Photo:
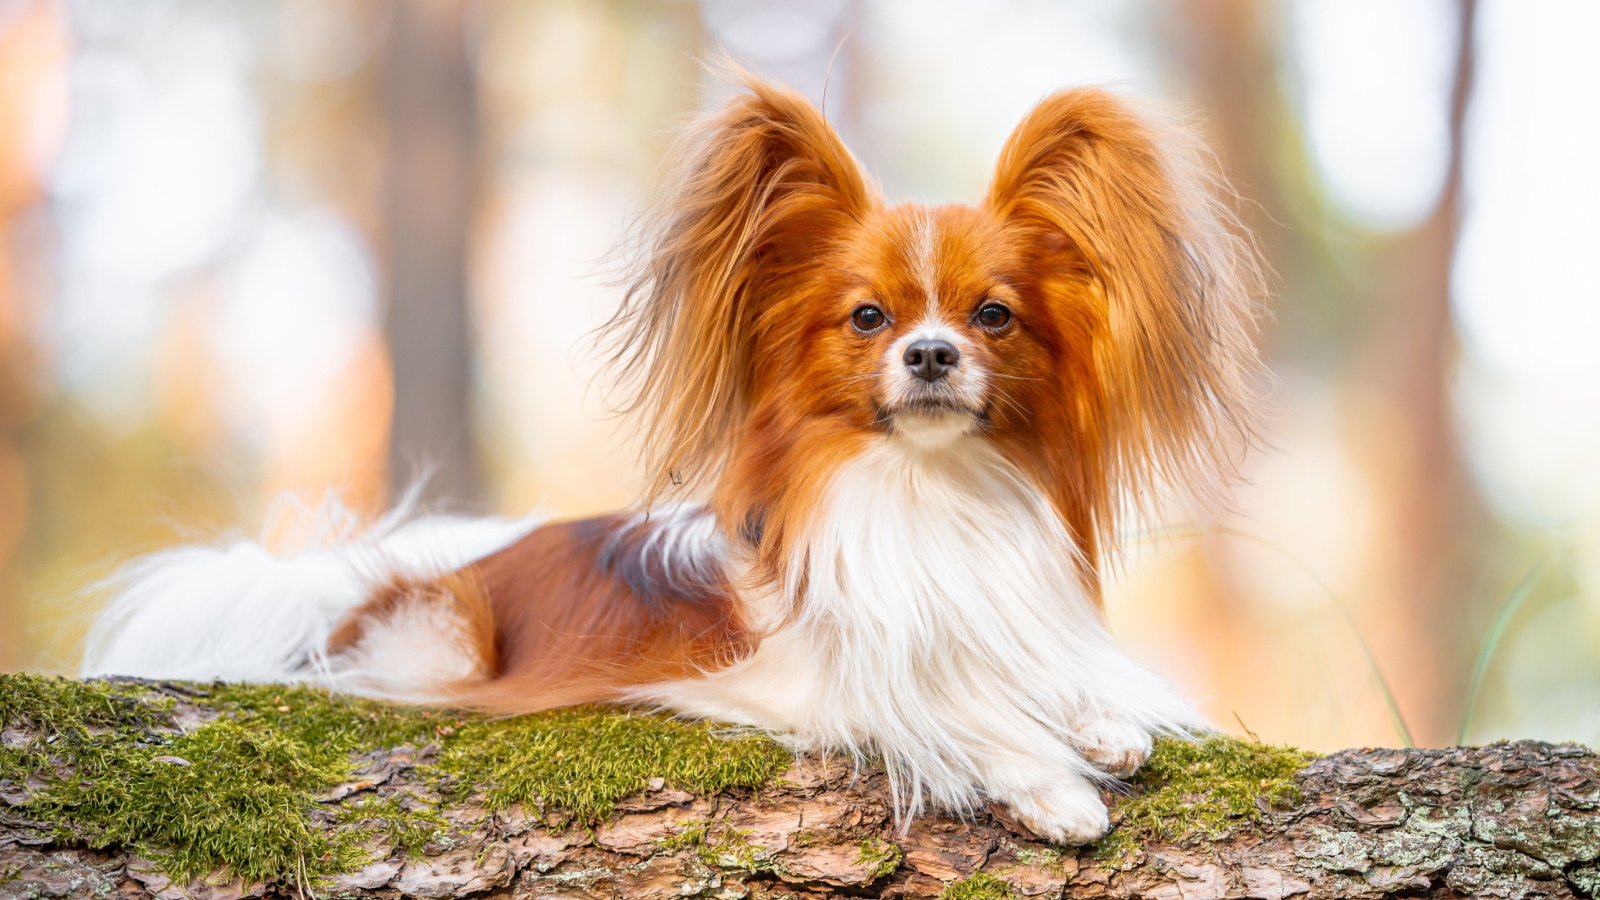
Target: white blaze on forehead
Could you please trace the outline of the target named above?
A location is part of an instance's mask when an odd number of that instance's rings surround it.
[[[928,305],[928,314],[931,319],[938,308],[938,288],[936,252],[937,235],[935,219],[929,212],[922,212],[918,217],[913,254],[914,258],[913,262],[918,280],[924,291]]]
[[[918,323],[906,337],[908,342],[915,340],[944,340],[963,348],[967,343],[966,338],[962,335],[940,316],[935,313],[928,316]]]

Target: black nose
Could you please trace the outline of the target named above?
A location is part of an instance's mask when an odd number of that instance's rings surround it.
[[[903,358],[904,363],[913,374],[920,379],[931,383],[944,377],[948,372],[956,367],[960,357],[959,352],[955,346],[947,341],[923,339],[912,342],[906,349]]]

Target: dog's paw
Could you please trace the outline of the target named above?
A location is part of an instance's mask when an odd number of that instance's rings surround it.
[[[1131,777],[1148,759],[1152,751],[1152,738],[1145,729],[1129,721],[1107,714],[1096,714],[1085,718],[1078,726],[1072,742],[1080,754],[1092,764],[1113,777],[1124,779]]]
[[[1005,803],[1007,810],[1016,821],[1036,835],[1056,844],[1076,846],[1090,843],[1105,835],[1111,829],[1108,811],[1095,787],[1083,778],[1073,777],[1067,783],[1033,792]]]

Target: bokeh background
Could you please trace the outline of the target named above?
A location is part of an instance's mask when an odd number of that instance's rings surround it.
[[[1219,520],[1153,522],[1129,536],[1111,600],[1114,629],[1137,654],[1184,684],[1225,728],[1316,748],[1524,736],[1600,742],[1600,190],[1600,5],[1583,0],[1189,0],[1185,2],[794,0],[460,2],[456,0],[0,0],[0,668],[71,672],[79,639],[100,598],[84,590],[139,550],[277,521],[274,497],[316,504],[330,491],[371,512],[425,472],[432,505],[462,510],[578,514],[627,504],[638,481],[626,426],[610,417],[585,338],[618,300],[607,259],[658,176],[674,125],[717,96],[699,61],[720,50],[821,100],[829,117],[893,200],[975,200],[1008,130],[1039,97],[1060,86],[1105,82],[1190,109],[1234,181],[1276,272],[1276,317],[1265,340],[1276,377],[1266,446],[1251,458],[1235,512]]]

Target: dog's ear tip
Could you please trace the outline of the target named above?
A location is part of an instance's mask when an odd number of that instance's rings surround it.
[[[702,59],[702,68],[716,96],[726,96],[723,107],[733,107],[757,105],[777,110],[811,107],[810,101],[790,86],[742,63],[726,51],[718,51]]]

